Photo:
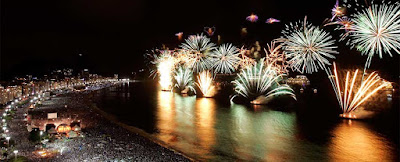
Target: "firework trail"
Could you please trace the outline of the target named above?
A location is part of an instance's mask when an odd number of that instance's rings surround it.
[[[267,45],[268,49],[269,50],[265,49],[264,50],[266,54],[265,61],[266,65],[272,65],[273,68],[280,74],[288,73],[287,67],[289,66],[287,61],[286,58],[286,57],[281,48],[282,48],[282,44],[280,44],[276,46],[276,43],[280,43],[281,41],[281,39],[276,39],[278,40],[271,41],[271,43]]]
[[[382,84],[378,84],[381,80],[377,73],[373,72],[364,80],[357,80],[358,73],[358,69],[353,72],[352,78],[350,71],[347,72],[345,78],[341,78],[337,72],[336,65],[334,62],[333,67],[334,74],[332,75],[330,69],[329,72],[331,74],[329,77],[336,95],[338,101],[343,113],[349,113],[355,110],[363,103],[367,101],[371,97],[378,91],[387,85],[386,83]]]
[[[255,59],[252,58],[248,56],[248,52],[249,53],[251,52],[243,47],[239,50],[240,56],[239,54],[240,59],[239,64],[242,69],[246,68],[246,67],[254,65],[256,63]]]
[[[195,84],[198,86],[204,97],[212,97],[214,95],[215,91],[215,86],[213,84],[213,77],[210,71],[204,71],[200,73],[197,78],[198,78],[198,83]]]

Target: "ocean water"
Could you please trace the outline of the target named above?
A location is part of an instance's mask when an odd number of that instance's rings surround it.
[[[193,96],[183,96],[179,94],[167,91],[160,91],[156,83],[148,82],[131,82],[97,91],[95,97],[97,106],[103,110],[116,116],[120,121],[143,130],[175,149],[195,159],[203,161],[231,161],[235,160],[246,161],[399,161],[399,115],[398,96],[388,100],[385,96],[374,98],[374,102],[364,107],[377,112],[372,119],[364,120],[352,120],[337,118],[340,111],[332,95],[319,90],[315,95],[310,89],[306,89],[304,93],[297,91],[297,100],[278,100],[271,105],[265,106],[258,106],[229,103],[229,94],[221,95],[216,98],[204,98]]]

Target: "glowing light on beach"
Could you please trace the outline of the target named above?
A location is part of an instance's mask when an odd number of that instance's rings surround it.
[[[350,33],[350,39],[349,44],[356,47],[363,55],[368,55],[366,67],[370,67],[371,60],[374,54],[378,54],[381,59],[384,52],[392,56],[391,49],[400,54],[400,5],[397,3],[393,5],[381,4],[383,5],[374,5],[355,14],[353,21],[355,22]]]
[[[289,95],[293,97],[295,96],[292,89],[286,85],[279,84],[284,74],[279,74],[273,69],[271,65],[266,66],[264,63],[264,59],[261,59],[258,63],[245,69],[241,70],[236,79],[232,82],[234,85],[235,92],[240,95],[248,99],[252,100],[260,96],[264,96],[267,98],[275,97],[279,95]]]
[[[198,79],[198,83],[195,84],[198,86],[204,97],[212,97],[214,95],[215,91],[215,86],[213,84],[213,77],[210,71],[204,71],[200,73],[197,78]]]
[[[181,93],[187,93],[190,91],[196,92],[193,86],[194,84],[193,75],[191,70],[187,68],[180,66],[175,72],[175,73],[174,77],[176,82],[175,87],[179,89]]]
[[[233,72],[234,72],[237,67],[240,60],[239,55],[239,49],[231,44],[223,44],[218,48],[211,53],[210,56],[212,60],[213,64],[214,71],[217,73],[229,74]]]
[[[371,97],[378,91],[388,85],[385,84],[378,84],[381,80],[377,73],[373,72],[363,81],[357,79],[358,73],[358,69],[354,72],[352,78],[349,70],[346,74],[346,77],[342,78],[338,75],[335,62],[333,67],[334,74],[329,77],[332,84],[343,113],[347,113],[351,112],[355,110],[363,103],[367,101]]]
[[[334,46],[335,41],[329,33],[311,24],[307,23],[306,18],[305,18],[304,22],[287,25],[285,30],[282,31],[285,40],[282,48],[288,57],[291,68],[301,73],[309,73],[318,72],[318,68],[325,69],[325,65],[330,65],[328,58],[333,59],[336,57],[332,54],[336,54],[339,53],[335,50],[338,46]]]
[[[246,17],[246,20],[251,22],[255,22],[258,21],[258,16],[254,14],[250,14],[252,15]]]

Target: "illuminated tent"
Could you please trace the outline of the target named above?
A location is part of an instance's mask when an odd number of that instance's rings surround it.
[[[70,131],[71,129],[71,127],[69,125],[65,124],[60,124],[57,128],[57,132],[60,133],[66,133]]]

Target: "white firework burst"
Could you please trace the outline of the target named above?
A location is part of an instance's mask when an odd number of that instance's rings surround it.
[[[198,35],[193,35],[189,36],[181,46],[180,46],[185,54],[186,54],[187,58],[185,65],[188,67],[193,68],[191,69],[195,72],[200,72],[208,69],[212,67],[212,63],[208,55],[211,50],[215,49],[215,44],[211,42],[210,38],[209,38],[202,34],[196,34]]]
[[[381,59],[383,53],[387,53],[392,56],[391,52],[392,50],[399,54],[400,54],[400,7],[398,3],[392,5],[384,4],[378,5],[374,5],[361,11],[354,15],[352,28],[349,35],[350,39],[348,43],[349,44],[357,49],[364,55],[369,55],[365,66],[369,68],[373,55],[378,54]]]
[[[212,66],[212,61],[210,57],[207,54],[192,50],[180,50],[178,57],[184,64],[187,68],[191,68],[193,71],[198,73],[211,68]]]
[[[331,64],[328,58],[333,59],[336,57],[332,54],[336,54],[338,53],[336,50],[337,46],[334,46],[335,41],[329,33],[311,24],[307,23],[306,18],[303,22],[286,25],[286,29],[281,32],[284,36],[283,49],[289,59],[289,62],[292,69],[300,72],[301,73],[310,73],[317,72],[320,68],[326,70],[325,65],[329,65]]]
[[[274,97],[280,95],[289,95],[293,97],[295,96],[292,89],[287,85],[283,85],[279,83],[284,75],[285,74],[279,74],[273,69],[272,65],[264,65],[264,59],[261,59],[259,62],[246,68],[247,69],[242,69],[240,73],[238,73],[237,78],[232,82],[234,85],[236,93],[248,99],[252,100],[262,95],[266,97]]]
[[[192,50],[197,51],[203,53],[207,53],[207,52],[212,50],[215,48],[215,44],[211,42],[210,38],[207,37],[201,33],[202,34],[193,35],[189,36],[186,40],[185,38],[185,43],[182,43],[181,48],[187,50]]]
[[[210,55],[211,59],[213,63],[213,67],[216,74],[217,73],[229,74],[235,71],[238,66],[240,61],[239,54],[239,49],[231,44],[223,44],[218,48],[213,51]]]
[[[194,88],[193,71],[188,68],[181,66],[175,71],[175,73],[174,78],[176,82],[175,87],[179,89],[181,93],[185,91],[186,90],[190,90],[194,92],[194,93],[196,92]]]

